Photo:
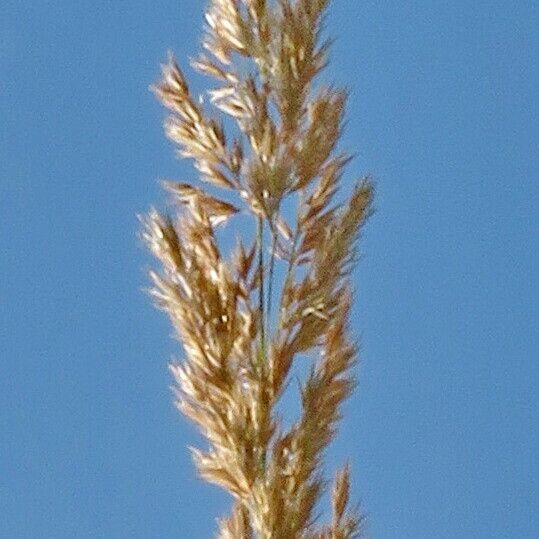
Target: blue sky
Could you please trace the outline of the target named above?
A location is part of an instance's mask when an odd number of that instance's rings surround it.
[[[535,1],[335,1],[327,20],[328,33],[337,38],[326,78],[352,88],[343,147],[357,152],[348,179],[371,171],[377,179],[377,212],[367,227],[362,245],[364,256],[353,280],[359,293],[352,325],[363,341],[359,390],[347,405],[340,435],[328,456],[330,468],[352,457],[355,498],[363,502],[373,539],[534,538],[538,529],[537,398],[537,202],[537,72],[539,10]],[[196,432],[172,409],[167,362],[178,351],[165,316],[153,309],[143,292],[150,259],[138,243],[136,214],[164,201],[156,181],[158,177],[195,178],[191,165],[177,161],[161,130],[163,112],[146,88],[158,77],[158,67],[170,47],[182,63],[197,53],[204,2],[182,0],[73,2],[2,0],[0,22],[0,350],[2,365],[0,404],[0,538],[133,538],[212,537],[216,517],[226,511],[230,501],[216,489],[197,481],[186,446],[198,443]]]

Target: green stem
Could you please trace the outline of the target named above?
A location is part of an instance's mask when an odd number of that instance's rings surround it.
[[[289,287],[296,261],[297,257],[296,249],[299,238],[299,226],[295,232],[291,251],[286,274],[282,290],[280,305],[280,311],[278,315],[278,329],[282,329],[282,324],[283,322],[282,317],[283,301],[288,287]]]
[[[277,231],[273,220],[270,224],[272,235],[271,254],[269,270],[268,298],[267,303],[267,312],[268,324],[271,324],[272,296],[273,294],[274,267],[275,263],[275,259],[277,236]],[[276,214],[278,219],[278,208]],[[268,328],[268,332],[271,330]]]

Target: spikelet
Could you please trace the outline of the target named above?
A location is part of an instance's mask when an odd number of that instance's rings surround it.
[[[352,299],[350,274],[358,257],[358,236],[371,210],[373,190],[370,178],[358,181],[345,202],[335,202],[349,156],[335,152],[342,130],[347,93],[330,86],[314,92],[313,81],[326,65],[329,42],[321,40],[322,19],[330,0],[209,0],[202,46],[207,51],[191,62],[192,67],[218,84],[208,91],[210,111],[191,95],[185,76],[172,55],[162,69],[162,80],[152,89],[169,112],[164,129],[182,157],[193,159],[201,184],[167,181],[162,184],[172,196],[173,209],[169,217],[153,209],[142,219],[142,238],[162,265],[162,272],[151,271],[152,295],[157,305],[168,313],[182,343],[184,356],[171,364],[176,407],[198,427],[209,443],[206,449],[191,449],[200,477],[228,491],[235,498],[232,514],[219,520],[219,539],[347,539],[361,535],[363,519],[350,505],[350,466],[345,466],[336,476],[331,496],[333,513],[329,525],[317,525],[315,509],[327,487],[322,468],[324,452],[336,434],[342,404],[355,387],[354,367],[358,348],[348,329]],[[289,384],[291,368],[298,361],[310,361],[312,366],[300,386],[300,411],[295,421],[286,427],[277,413],[280,399]],[[244,227],[229,257],[215,233],[218,225],[236,219],[239,214],[251,218],[252,230]],[[287,200],[298,202],[295,216],[283,211]],[[226,136],[224,116],[238,128],[232,136]],[[227,199],[215,195],[211,189],[226,189]]]

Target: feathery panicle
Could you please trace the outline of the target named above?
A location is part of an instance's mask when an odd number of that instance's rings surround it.
[[[219,539],[253,539],[253,534],[248,513],[246,509],[236,504],[230,517],[223,519],[219,522]]]
[[[347,92],[330,87],[313,90],[313,81],[326,65],[329,42],[321,40],[323,17],[330,0],[211,0],[207,10],[203,46],[206,52],[190,62],[194,69],[215,79],[217,86],[209,91],[209,111],[192,96],[183,73],[172,55],[163,69],[162,80],[152,89],[169,111],[164,129],[182,157],[193,159],[201,185],[172,181],[162,183],[171,196],[175,211],[168,217],[153,209],[142,220],[144,241],[162,264],[162,272],[150,272],[154,302],[168,313],[183,345],[184,358],[169,367],[176,383],[174,399],[179,410],[196,424],[209,443],[206,449],[191,449],[200,477],[225,489],[236,499],[231,515],[219,521],[220,539],[345,539],[359,536],[362,518],[349,506],[350,470],[348,466],[337,474],[332,495],[333,516],[329,526],[317,526],[316,507],[327,486],[322,474],[323,453],[335,435],[341,415],[341,405],[353,390],[357,346],[347,331],[351,305],[350,274],[358,257],[357,241],[362,226],[370,213],[373,186],[368,178],[358,182],[345,204],[334,202],[349,156],[335,151],[342,131]],[[279,418],[278,407],[295,361],[308,361],[313,365],[302,383],[299,417],[287,428]],[[246,231],[230,255],[223,252],[215,228],[241,214],[251,218],[257,233]],[[297,215],[284,214],[284,200],[297,200]],[[237,127],[233,135],[225,136],[224,116]],[[209,191],[216,188],[226,190],[226,201]],[[271,309],[274,292],[278,291],[275,313]]]

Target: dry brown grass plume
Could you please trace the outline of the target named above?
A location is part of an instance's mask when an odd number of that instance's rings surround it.
[[[153,90],[170,112],[164,129],[183,157],[192,158],[202,181],[198,185],[176,182],[164,182],[178,209],[169,217],[152,210],[144,219],[144,240],[162,264],[162,271],[151,273],[154,300],[169,314],[183,344],[185,359],[170,366],[177,385],[176,406],[199,427],[209,444],[205,450],[192,450],[201,477],[227,490],[236,499],[230,516],[219,521],[220,539],[344,539],[360,536],[362,517],[349,505],[350,471],[346,465],[336,476],[332,490],[332,517],[327,525],[318,524],[316,510],[325,487],[322,469],[323,453],[335,434],[342,404],[352,391],[357,348],[347,330],[351,304],[350,274],[357,256],[357,236],[370,211],[372,188],[368,179],[359,180],[344,203],[334,201],[348,156],[335,151],[342,127],[347,92],[313,83],[327,62],[328,42],[321,41],[321,22],[330,0],[211,0],[207,9],[203,48],[207,51],[191,63],[194,69],[216,80],[216,87],[208,91],[210,107],[193,96],[180,68],[172,56],[164,67],[162,79]],[[293,425],[284,425],[277,410],[295,360],[313,363],[300,387],[300,413]],[[245,233],[230,256],[223,252],[215,229],[239,214],[252,217],[253,230]],[[296,213],[283,209],[286,198],[296,202]],[[224,119],[236,134],[225,134]]]

